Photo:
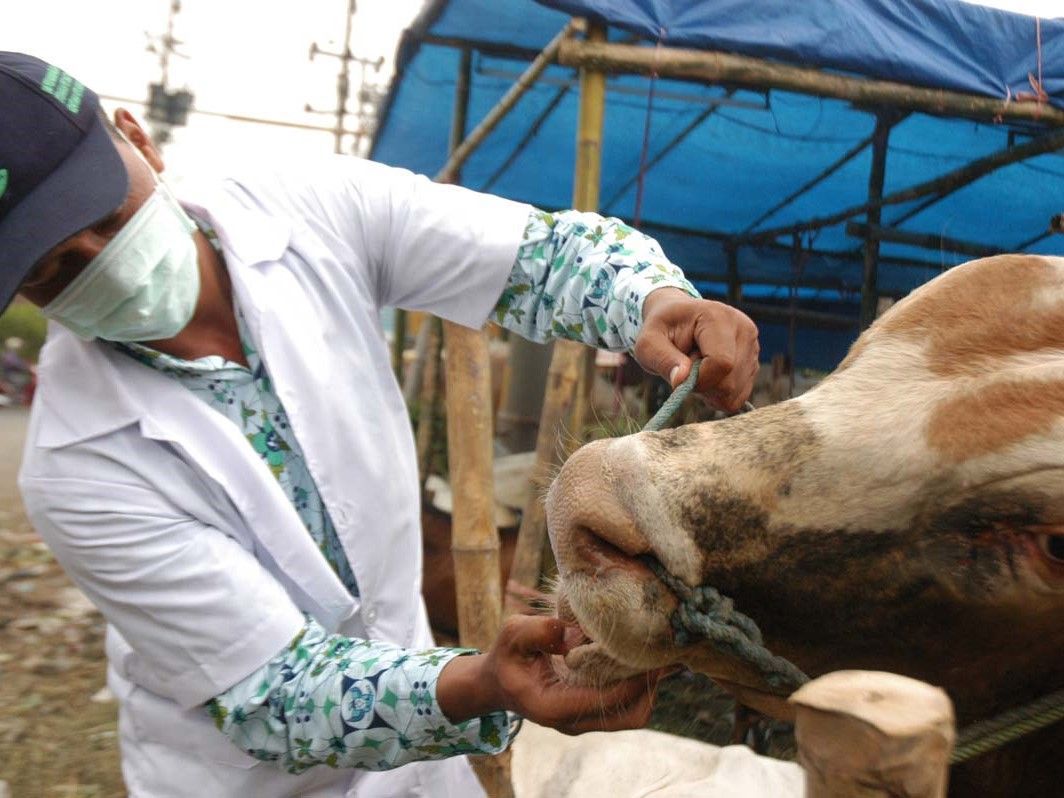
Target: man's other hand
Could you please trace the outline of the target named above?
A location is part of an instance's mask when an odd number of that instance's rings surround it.
[[[533,722],[570,734],[601,730],[616,730],[643,727],[649,719],[654,691],[660,672],[639,675],[600,689],[566,684],[558,675],[553,658],[563,656],[571,648],[565,636],[566,624],[555,618],[516,614],[505,621],[495,643],[486,654],[456,657],[443,668],[437,686],[437,701],[444,714],[454,723],[503,709],[515,712]]]

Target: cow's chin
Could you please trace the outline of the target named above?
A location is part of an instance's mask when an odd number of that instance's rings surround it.
[[[631,560],[625,567],[597,570],[593,573],[571,572],[558,583],[556,607],[559,617],[580,627],[586,636],[585,642],[572,648],[565,657],[566,679],[570,682],[600,687],[651,670],[681,665],[706,674],[730,691],[743,703],[773,717],[790,720],[793,716],[784,696],[769,686],[754,669],[717,651],[708,644],[677,646],[670,620],[679,605],[677,597],[646,568]]]

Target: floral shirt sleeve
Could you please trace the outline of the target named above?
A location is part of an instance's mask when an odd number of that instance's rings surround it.
[[[534,209],[529,218],[517,258],[506,286],[494,310],[493,319],[502,326],[539,343],[557,337],[580,341],[594,347],[630,351],[641,328],[643,302],[650,292],[659,287],[678,287],[696,297],[700,296],[681,271],[664,256],[658,243],[617,219],[579,211],[546,212]]]
[[[469,651],[443,648],[414,651],[379,642],[328,634],[309,617],[302,631],[285,651],[228,691],[210,701],[207,707],[219,730],[250,755],[277,764],[294,775],[320,763],[336,768],[390,769],[415,761],[444,758],[460,754],[495,754],[505,749],[510,739],[509,718],[504,711],[453,725],[442,713],[436,701],[435,689],[441,669],[453,658]]]

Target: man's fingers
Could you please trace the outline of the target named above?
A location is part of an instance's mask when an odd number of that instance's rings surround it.
[[[646,329],[636,343],[634,353],[638,362],[646,369],[665,378],[674,389],[687,378],[691,365],[691,359],[678,348],[666,333],[657,329]]]
[[[568,649],[565,640],[565,623],[559,619],[545,616],[525,615],[515,615],[508,619],[503,629],[507,639],[507,645],[513,650],[528,657],[537,653],[564,654]]]

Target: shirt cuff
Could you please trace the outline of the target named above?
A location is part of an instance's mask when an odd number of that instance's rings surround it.
[[[447,757],[462,754],[497,754],[507,749],[519,726],[506,711],[500,711],[454,724],[444,715],[437,702],[436,691],[441,671],[454,657],[478,653],[475,649],[433,649],[413,655],[423,667],[413,669],[417,678],[411,682],[409,669],[398,669],[393,672],[396,683],[390,686],[392,691],[401,697],[404,690],[409,697],[409,704],[417,708],[409,719],[406,735],[411,746],[434,757]]]
[[[656,264],[638,271],[628,268],[618,275],[613,288],[613,300],[623,302],[624,310],[623,320],[618,324],[617,328],[625,349],[631,352],[641,331],[643,322],[643,307],[647,296],[655,290],[668,287],[679,288],[695,298],[701,298],[700,292],[684,277],[679,269],[666,262]]]

